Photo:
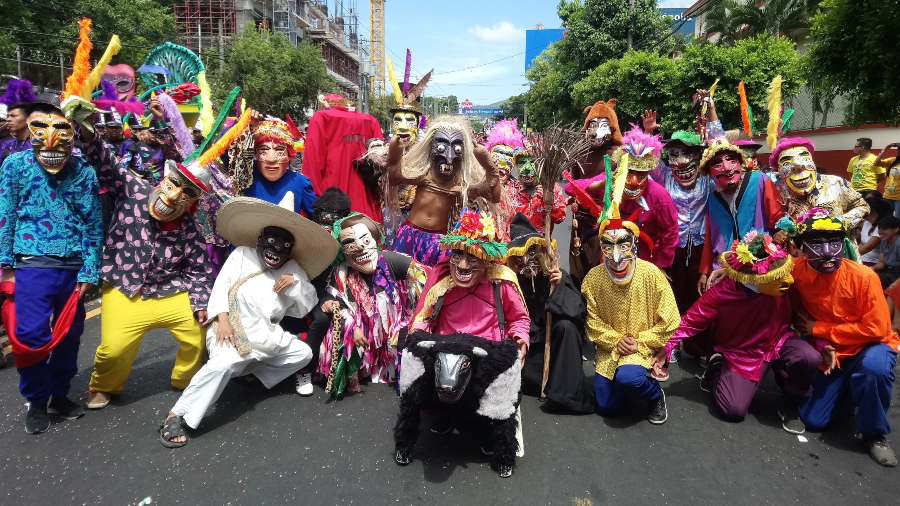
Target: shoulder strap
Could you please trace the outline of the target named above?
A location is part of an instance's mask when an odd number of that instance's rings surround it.
[[[501,336],[505,338],[506,330],[506,326],[504,310],[502,305],[500,281],[492,281],[494,297]]]

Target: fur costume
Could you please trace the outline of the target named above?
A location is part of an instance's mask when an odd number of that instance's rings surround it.
[[[441,336],[419,331],[408,336],[402,355],[402,365],[399,381],[400,401],[400,411],[394,430],[394,437],[397,450],[411,450],[419,437],[420,411],[427,407],[444,406],[460,416],[474,416],[479,426],[489,427],[491,444],[493,449],[492,466],[496,468],[501,465],[514,466],[518,444],[516,438],[517,419],[516,414],[520,399],[520,385],[521,363],[518,359],[515,343],[511,341],[491,341],[467,334],[457,334]],[[435,358],[439,352],[467,355],[472,361],[471,377],[461,398],[452,405],[439,403],[435,387]],[[429,348],[418,347],[418,343],[423,341],[435,341],[434,347]],[[473,346],[487,351],[487,356],[480,358],[473,351]]]
[[[622,134],[620,129],[617,115],[615,109],[618,101],[614,98],[605,102],[601,100],[596,102],[592,106],[586,107],[583,111],[586,115],[582,131],[587,130],[590,121],[596,118],[603,118],[608,120],[612,135],[611,139],[613,145],[622,145],[623,141]]]

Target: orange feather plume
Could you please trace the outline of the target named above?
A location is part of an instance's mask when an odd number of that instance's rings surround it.
[[[738,86],[738,90],[740,99],[740,109],[743,126],[743,130],[746,136],[752,137],[752,130],[749,115],[749,105],[744,82],[740,81]]]
[[[236,124],[231,128],[216,142],[197,159],[196,163],[200,166],[205,166],[219,158],[240,135],[249,127],[253,111],[249,106],[244,110]]]
[[[67,79],[65,89],[63,93],[63,99],[73,95],[80,95],[91,70],[90,55],[92,48],[92,44],[90,37],[92,22],[90,18],[83,18],[78,21],[79,27],[79,43],[76,49],[73,67],[73,72]]]

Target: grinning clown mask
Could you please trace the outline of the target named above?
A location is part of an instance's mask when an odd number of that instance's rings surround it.
[[[649,172],[630,170],[629,171],[626,178],[625,188],[623,194],[624,198],[630,200],[635,200],[641,197],[648,185],[648,180]]]
[[[347,264],[352,268],[364,274],[370,274],[374,272],[377,266],[378,260],[378,243],[373,235],[373,231],[364,223],[360,222],[356,222],[341,229],[338,239],[346,259]]]
[[[31,137],[31,143],[35,158],[42,167],[50,174],[58,174],[64,167],[72,151],[74,136],[74,129],[71,123],[59,112],[45,112],[35,111],[28,116],[27,124]]]
[[[720,192],[730,194],[735,192],[738,188],[741,182],[744,171],[740,157],[735,153],[727,151],[720,151],[714,155],[710,163],[709,168],[710,173],[716,184],[717,188]]]
[[[600,236],[600,245],[606,271],[612,282],[618,285],[628,285],[633,277],[637,252],[637,243],[635,235],[631,230],[624,228],[607,228]]]
[[[802,195],[810,192],[815,188],[817,180],[817,171],[811,154],[807,148],[803,146],[797,146],[785,149],[778,155],[778,171],[783,180],[791,192]]]
[[[703,150],[692,149],[680,144],[676,144],[665,149],[665,155],[667,158],[667,163],[672,170],[672,174],[677,184],[684,188],[689,188],[693,187],[697,179],[699,171],[699,161]]]
[[[416,142],[418,131],[419,115],[413,112],[407,111],[395,111],[392,116],[392,130],[400,139],[400,143],[402,147],[407,148]]]
[[[289,231],[279,227],[273,226],[268,226],[263,229],[258,238],[257,247],[257,253],[262,263],[264,269],[271,270],[279,269],[291,258],[291,254],[294,244],[294,237]]]
[[[165,169],[165,176],[162,180],[151,192],[148,202],[148,211],[153,218],[160,222],[170,222],[176,220],[189,210],[198,202],[204,191],[179,170],[174,168],[174,163],[167,163]]]

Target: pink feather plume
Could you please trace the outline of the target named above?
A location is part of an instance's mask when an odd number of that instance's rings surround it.
[[[495,145],[506,145],[515,148],[524,148],[524,136],[521,131],[517,128],[517,118],[498,121],[488,134],[486,142],[486,147],[489,152]]]
[[[623,135],[623,150],[636,158],[646,156],[651,153],[656,157],[660,157],[663,146],[659,135],[650,135],[645,133],[636,125],[632,124],[630,130]]]

